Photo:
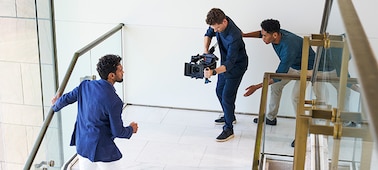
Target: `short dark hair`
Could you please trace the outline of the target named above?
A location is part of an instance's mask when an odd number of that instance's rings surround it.
[[[208,25],[221,24],[226,17],[225,13],[220,9],[218,8],[212,8],[208,13],[207,15],[206,22]]]
[[[97,71],[102,79],[103,79],[107,80],[110,73],[115,73],[117,69],[117,66],[120,65],[120,61],[123,59],[120,56],[111,54],[108,54],[100,58],[98,63],[97,64]]]
[[[268,33],[272,33],[281,31],[280,30],[280,24],[278,20],[271,19],[267,19],[263,21],[262,20],[261,27],[261,28],[267,32]]]

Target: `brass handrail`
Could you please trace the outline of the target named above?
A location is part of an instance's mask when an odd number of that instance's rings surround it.
[[[300,145],[295,145],[294,152],[294,169],[300,169],[304,167],[305,159],[306,142],[307,138],[306,138],[309,127],[310,129],[308,118],[304,113],[306,109],[304,105],[310,102],[304,100],[305,96],[306,82],[310,80],[315,80],[315,82],[321,81],[324,82],[338,82],[342,85],[339,86],[345,87],[343,90],[345,91],[346,86],[347,83],[354,84],[358,84],[357,79],[355,78],[349,78],[345,75],[341,75],[340,78],[330,78],[324,79],[320,76],[316,76],[315,78],[308,76],[306,71],[301,71],[301,75],[291,75],[283,73],[265,73],[264,76],[259,114],[256,137],[255,145],[255,149],[253,162],[252,169],[254,170],[261,169],[263,165],[260,163],[264,156],[261,151],[264,147],[264,143],[262,143],[262,139],[264,138],[264,134],[262,133],[264,126],[266,108],[267,96],[267,92],[269,84],[268,81],[272,78],[295,80],[300,80],[300,93],[298,106],[296,114],[296,136],[295,134],[296,144],[299,140]],[[308,47],[311,45],[321,46],[325,43],[318,41],[320,36],[320,40],[322,40],[320,35],[313,34],[312,37],[315,38],[310,40],[310,37],[306,36],[304,37],[303,50],[302,69],[307,70],[308,52]],[[338,40],[333,40],[328,42],[333,46],[342,46],[343,42],[342,43]],[[344,61],[349,61],[345,56],[349,56],[349,54],[344,51]],[[340,103],[343,103],[341,99],[339,98],[339,105],[344,106]],[[336,116],[340,117],[340,111],[338,111]],[[343,67],[346,68],[345,63],[342,63]],[[317,103],[317,101],[313,101],[310,103]],[[328,41],[328,38],[323,40],[324,41]],[[344,96],[342,93],[339,97]],[[347,72],[347,69],[342,71]]]
[[[75,66],[77,62],[78,58],[111,36],[115,33],[122,29],[125,26],[122,22],[115,27],[87,45],[74,53],[74,55],[68,68],[64,78],[62,82],[57,91],[57,94],[62,94],[66,86]],[[47,130],[51,122],[55,112],[53,111],[52,107],[51,107],[43,123],[40,131],[38,135],[31,151],[25,164],[24,169],[24,170],[28,170],[30,169],[38,151],[43,140],[45,136]]]
[[[264,73],[263,82],[260,103],[258,122],[256,131],[255,146],[254,155],[252,163],[252,170],[255,170],[262,169],[263,165],[264,164],[260,161],[263,160],[264,154],[261,154],[263,131],[265,118],[267,99],[269,80],[274,78],[277,79],[281,79],[298,80],[300,79],[300,75],[295,75],[283,73],[276,73],[266,72]],[[336,81],[338,80],[333,78],[332,79],[328,79],[325,81]],[[350,81],[352,82],[357,81],[351,77]],[[311,77],[307,76],[307,81],[309,81]],[[322,78],[317,77],[320,79]]]
[[[377,85],[378,79],[378,64],[371,47],[365,32],[359,19],[356,11],[351,0],[338,0],[341,16],[344,23],[350,50],[354,59],[356,66],[359,79],[359,85],[361,86],[361,90],[363,101],[364,109],[366,109],[366,114],[367,118],[374,141],[378,141],[378,122],[378,114],[376,114],[378,107],[376,101],[378,98],[378,89]],[[378,147],[376,147],[376,153],[378,153]],[[378,146],[378,142],[375,142],[376,146]]]
[[[69,167],[74,165],[70,163],[72,162],[76,159],[77,159],[78,154],[76,152],[64,165],[62,168],[62,170],[67,170],[68,167],[69,169]]]

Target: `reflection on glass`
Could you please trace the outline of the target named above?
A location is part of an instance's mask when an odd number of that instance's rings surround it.
[[[329,19],[328,26],[326,32],[330,35],[342,35],[342,40],[345,46],[339,47],[331,46],[322,50],[318,71],[318,80],[314,85],[314,97],[318,100],[324,101],[333,108],[337,108],[337,113],[341,118],[333,121],[329,120],[313,120],[313,124],[324,125],[336,128],[339,123],[339,129],[341,136],[337,137],[333,135],[326,135],[324,139],[324,145],[320,151],[326,156],[329,168],[366,169],[370,169],[372,162],[371,162],[373,142],[370,135],[369,128],[364,115],[361,105],[361,96],[354,66],[354,60],[348,49],[347,34],[343,25],[337,1],[334,1]],[[343,83],[343,75],[346,80]]]

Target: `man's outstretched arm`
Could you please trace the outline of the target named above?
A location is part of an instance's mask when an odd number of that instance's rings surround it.
[[[252,85],[248,87],[245,89],[246,91],[244,95],[245,97],[249,96],[254,93],[254,92],[262,87],[263,83],[259,83],[259,84]],[[270,79],[269,81],[269,85],[274,83],[273,79]]]

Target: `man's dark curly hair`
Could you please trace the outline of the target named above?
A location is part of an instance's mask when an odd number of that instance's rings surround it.
[[[100,58],[98,63],[97,64],[97,70],[101,78],[107,80],[108,78],[109,73],[115,73],[117,69],[117,66],[120,65],[120,61],[123,59],[120,56],[111,54],[109,54]]]
[[[206,22],[209,25],[221,24],[226,17],[225,13],[220,9],[218,8],[212,8],[208,13],[207,15]]]
[[[262,29],[266,31],[266,32],[271,34],[272,33],[276,32],[280,32],[280,24],[278,20],[271,19],[267,19],[263,21],[262,20],[261,27]]]

